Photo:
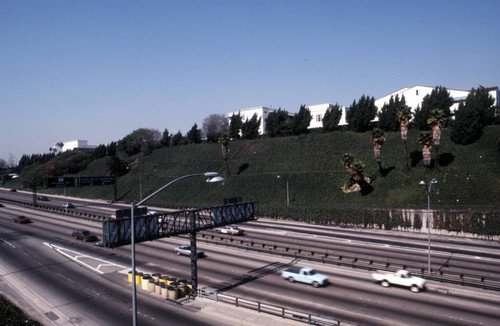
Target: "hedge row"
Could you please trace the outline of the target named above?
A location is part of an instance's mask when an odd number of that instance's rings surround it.
[[[389,230],[393,229],[409,231],[413,230],[420,231],[426,218],[426,211],[401,209],[368,209],[356,207],[317,207],[313,209],[309,207],[269,206],[257,208],[257,214],[278,219],[288,219],[310,223],[352,227],[375,228]],[[431,212],[433,230],[445,230],[449,232],[465,233],[488,237],[500,235],[500,214],[496,208],[480,210],[435,210]]]

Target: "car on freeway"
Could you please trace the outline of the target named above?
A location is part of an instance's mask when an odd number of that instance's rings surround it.
[[[11,187],[10,192],[17,192],[17,189],[16,188],[12,188]]]
[[[3,203],[0,202],[0,207],[4,207]]]
[[[234,235],[241,235],[243,234],[243,230],[238,228],[237,226],[229,225],[219,228],[216,229],[217,233],[227,234]]]
[[[48,197],[46,196],[37,196],[37,199],[41,201],[49,201]]]
[[[191,255],[191,249],[190,245],[183,245],[174,248],[174,252],[178,255],[182,255],[189,256]],[[197,248],[197,253],[198,257],[202,257],[205,255],[203,251],[202,250]]]
[[[66,209],[70,208],[74,208],[74,205],[72,203],[68,202],[65,202],[67,203],[63,203],[61,206],[64,208],[68,208]]]
[[[72,237],[73,237],[77,240],[82,240],[85,242],[98,241],[98,240],[97,236],[91,233],[90,232],[90,231],[83,229],[77,229],[72,232]]]
[[[12,218],[13,222],[23,224],[30,223],[32,222],[31,219],[25,216],[16,216]]]

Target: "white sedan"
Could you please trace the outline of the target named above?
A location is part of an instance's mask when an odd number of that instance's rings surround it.
[[[174,248],[174,252],[178,255],[182,255],[191,256],[191,249],[190,245],[183,245]],[[198,257],[202,257],[204,256],[204,252],[200,249],[197,248],[197,253]]]

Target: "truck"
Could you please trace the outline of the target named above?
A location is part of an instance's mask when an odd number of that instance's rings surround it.
[[[317,273],[313,268],[307,267],[301,268],[290,268],[282,271],[281,276],[286,279],[291,283],[296,282],[296,281],[313,285],[314,287],[325,286],[328,282],[328,277],[324,275]]]
[[[410,272],[406,270],[400,270],[393,272],[379,270],[371,274],[373,279],[380,283],[384,287],[388,287],[391,285],[396,285],[404,287],[409,287],[412,292],[416,293],[420,291],[425,289],[425,285],[426,281],[423,279],[418,277],[412,276]]]

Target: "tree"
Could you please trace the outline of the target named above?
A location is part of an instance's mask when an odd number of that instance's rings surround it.
[[[397,94],[395,98],[391,97],[388,104],[386,103],[381,109],[380,113],[378,114],[379,118],[378,125],[380,129],[387,131],[397,131],[400,126],[397,116],[399,108],[406,105],[405,97],[403,95],[401,100]]]
[[[184,137],[180,131],[178,131],[172,138],[171,140],[172,146],[176,146],[183,145],[187,143],[187,139]]]
[[[401,105],[403,106],[400,106],[397,112],[397,118],[400,124],[401,135],[401,139],[403,143],[404,147],[404,151],[405,165],[407,170],[409,170],[408,158],[407,153],[407,136],[409,121],[411,120],[412,116],[411,108],[410,107],[406,105]]]
[[[417,140],[418,144],[422,146],[422,153],[424,165],[428,168],[430,167],[431,163],[431,151],[433,142],[433,138],[430,132],[428,131],[424,131],[422,132],[421,132]]]
[[[236,116],[234,113],[231,117],[229,125],[229,137],[233,139],[238,138],[240,138],[240,131],[242,128],[242,124],[243,124],[241,116],[239,112]]]
[[[229,175],[231,175],[228,164],[228,146],[230,142],[230,139],[228,135],[227,134],[223,134],[218,138],[218,142],[221,146],[222,153],[223,159],[225,162],[227,173]]]
[[[96,159],[100,158],[104,158],[106,156],[107,150],[105,145],[101,144],[94,150],[94,158]]]
[[[254,139],[258,137],[259,135],[259,130],[261,122],[261,118],[257,119],[257,114],[254,114],[250,120],[247,119],[242,125],[241,130],[242,134],[242,138],[247,139]]]
[[[347,121],[351,130],[358,132],[363,132],[369,130],[371,121],[375,118],[377,112],[377,108],[375,105],[375,100],[372,96],[371,98],[363,95],[357,104],[355,99],[350,107],[349,107],[346,118]]]
[[[371,135],[371,139],[374,146],[374,154],[376,162],[378,163],[379,169],[380,174],[382,175],[381,154],[381,150],[382,146],[386,140],[384,133],[381,129],[377,128],[376,128],[372,131]]]
[[[116,155],[117,149],[117,143],[113,141],[107,146],[106,151],[107,149],[107,154],[108,156],[112,156]]]
[[[455,143],[465,145],[470,144],[478,140],[482,135],[484,127],[494,121],[494,100],[485,88],[480,88],[476,90],[473,88],[466,98],[465,103],[461,102],[455,114],[455,121],[452,128],[451,134],[451,138]]]
[[[228,121],[223,114],[212,114],[203,120],[202,128],[203,134],[206,138],[208,142],[216,142],[221,135],[228,133]]]
[[[169,147],[172,136],[170,135],[168,130],[165,128],[163,133],[162,136],[161,141],[160,141],[162,146],[165,147]]]
[[[432,127],[433,133],[433,145],[435,146],[436,150],[436,163],[438,166],[438,150],[440,143],[441,134],[441,130],[446,120],[446,119],[445,115],[443,111],[438,109],[434,109],[429,112],[429,118],[427,119],[427,123]]]
[[[323,131],[326,132],[330,132],[335,130],[338,129],[338,125],[340,120],[342,116],[342,112],[341,107],[337,104],[333,105],[329,105],[327,109],[323,118]]]
[[[431,110],[435,109],[442,110],[446,119],[450,116],[450,108],[453,103],[453,100],[446,88],[442,86],[437,86],[432,90],[431,94],[426,95],[423,99],[421,107],[418,107],[415,113],[415,121],[416,127],[420,130],[429,130],[429,126],[427,122]]]
[[[343,154],[342,164],[350,175],[350,179],[346,181],[342,188],[343,192],[347,193],[355,191],[362,191],[367,188],[369,179],[365,178],[363,174],[365,166],[363,162],[357,159],[350,153]]]
[[[187,134],[188,143],[193,144],[198,144],[202,142],[201,134],[201,130],[197,128],[199,127],[197,125],[196,122]]]
[[[128,171],[129,169],[125,161],[116,156],[111,156],[106,162],[106,166],[109,173],[113,176],[119,177],[124,175],[129,172]]]
[[[266,129],[267,135],[271,137],[288,136],[293,134],[293,119],[289,115],[287,111],[279,109],[278,111],[270,112],[266,120]]]
[[[312,118],[310,111],[305,105],[301,105],[301,106],[298,113],[294,115],[293,120],[293,134],[296,135],[307,133],[310,122]]]
[[[129,155],[133,155],[137,154],[141,152],[147,155],[151,153],[153,149],[160,147],[161,137],[161,132],[155,129],[139,128],[128,135],[118,142],[118,149],[125,152]]]

